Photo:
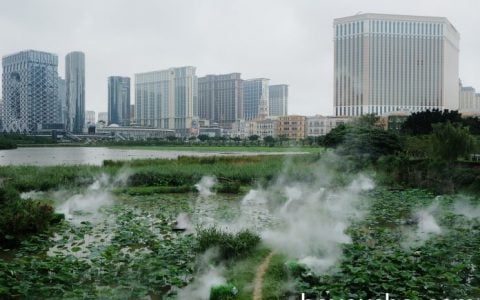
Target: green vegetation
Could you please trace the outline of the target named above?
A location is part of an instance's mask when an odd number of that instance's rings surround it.
[[[260,242],[260,237],[255,233],[248,230],[244,230],[234,233],[223,231],[215,227],[211,227],[207,228],[200,228],[197,232],[197,246],[196,248],[198,252],[202,253],[211,248],[218,248],[219,252],[220,258],[226,260],[233,258],[241,257],[252,253],[254,249]]]
[[[427,242],[405,246],[405,231],[414,230],[413,226],[406,223],[416,209],[431,205],[435,197],[431,194],[421,190],[393,191],[378,189],[371,194],[372,203],[369,216],[363,221],[351,227],[348,231],[353,239],[353,243],[345,245],[343,252],[344,257],[335,273],[318,276],[299,266],[291,269],[295,278],[299,280],[297,284],[297,290],[306,292],[309,297],[368,298],[378,298],[388,292],[392,298],[426,299],[439,298],[472,298],[480,296],[480,274],[471,266],[480,264],[480,253],[476,250],[480,245],[480,220],[467,218],[453,213],[451,205],[455,198],[443,196],[440,200],[441,210],[435,213],[441,226],[447,228],[442,234],[433,236]]]
[[[12,149],[17,148],[18,145],[22,146],[23,145],[29,145],[50,144],[54,144],[57,142],[50,137],[31,136],[24,134],[2,133],[4,134],[0,134],[0,149]]]
[[[18,192],[13,188],[6,186],[0,188],[0,210],[1,214],[0,223],[0,244],[4,247],[13,247],[18,245],[21,241],[30,236],[41,233],[48,229],[49,225],[59,221],[61,216],[54,214],[52,207],[48,204],[37,201],[29,201],[20,199]]]
[[[205,251],[215,248],[220,255],[207,263],[224,267],[225,284],[212,287],[210,299],[251,299],[256,271],[272,250],[262,243],[258,232],[246,230],[233,233],[211,226],[201,227],[203,220],[230,221],[240,214],[238,204],[241,194],[253,186],[266,187],[281,175],[315,187],[322,148],[308,146],[299,149],[313,153],[290,156],[184,157],[174,160],[105,161],[102,167],[84,166],[35,167],[23,166],[1,167],[0,173],[4,186],[0,191],[0,244],[6,259],[0,259],[0,298],[115,298],[138,299],[147,297],[172,299],[180,289],[192,282],[199,270],[199,261]],[[338,155],[340,159],[322,160],[334,179],[327,188],[337,189],[358,172],[373,174],[379,186],[364,196],[369,200],[369,214],[345,230],[353,241],[344,244],[334,269],[322,274],[316,274],[299,262],[280,253],[274,253],[264,276],[262,294],[264,299],[285,299],[305,291],[308,298],[378,298],[389,292],[392,298],[453,298],[480,297],[480,277],[477,269],[480,264],[480,218],[468,218],[455,211],[454,204],[459,198],[452,193],[465,190],[475,197],[467,198],[470,204],[479,207],[480,169],[476,163],[460,160],[474,151],[474,144],[468,128],[457,120],[455,112],[440,112],[441,122],[437,122],[439,112],[430,112],[430,118],[417,113],[413,118],[424,118],[422,128],[405,127],[401,135],[378,128],[376,116],[367,116],[352,124],[337,127],[324,138],[307,143],[320,142]],[[69,212],[77,222],[60,222],[50,206],[52,202],[20,199],[18,192],[45,191],[44,198],[49,199],[55,190],[68,190],[67,197],[81,192],[103,173],[114,177],[128,172],[129,178],[125,186],[112,186],[115,200],[95,213],[73,210]],[[203,138],[202,145],[145,146],[145,149],[218,149],[215,143],[226,143],[220,149],[262,149],[266,151],[292,151],[288,147],[274,148],[278,140],[251,138],[246,141],[222,141]],[[428,241],[409,240],[409,234],[416,231],[415,213],[437,203],[438,207],[432,211],[442,233],[428,236]],[[204,176],[215,176],[218,182],[212,187],[219,195],[204,200],[197,196],[195,185]],[[192,224],[199,226],[196,232],[178,230],[176,221],[181,213],[188,215]],[[285,199],[279,194],[279,203]],[[279,225],[273,221],[269,226]]]
[[[237,289],[234,285],[230,284],[222,284],[224,285],[215,286],[211,288],[210,296],[210,300],[230,300],[237,299],[236,295],[238,293]]]

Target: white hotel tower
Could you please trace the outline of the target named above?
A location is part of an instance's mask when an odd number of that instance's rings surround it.
[[[367,13],[334,20],[334,97],[335,115],[340,116],[355,116],[371,113],[379,115],[398,110],[420,111],[428,109],[458,109],[459,97],[459,34],[453,26],[446,18],[375,14]]]

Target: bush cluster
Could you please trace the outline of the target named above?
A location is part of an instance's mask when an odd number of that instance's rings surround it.
[[[251,253],[260,241],[259,235],[249,230],[243,230],[236,233],[231,233],[212,227],[199,229],[197,231],[197,252],[203,252],[211,248],[218,247],[220,256],[223,259],[227,259],[244,256]]]

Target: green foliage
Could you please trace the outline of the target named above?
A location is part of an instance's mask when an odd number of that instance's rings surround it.
[[[345,124],[341,124],[331,130],[328,134],[326,134],[323,140],[323,146],[331,148],[335,148],[343,143],[347,134],[347,130],[348,130],[347,126]]]
[[[400,139],[396,134],[376,127],[372,125],[373,120],[367,120],[365,126],[358,126],[354,127],[349,125],[340,125],[333,129],[325,137],[324,142],[324,146],[337,148],[337,152],[342,155],[352,157],[356,163],[362,165],[365,163],[374,162],[384,155],[388,155],[396,153],[402,150],[402,145]]]
[[[251,141],[258,141],[260,137],[257,135],[252,135],[247,138]]]
[[[202,142],[208,141],[210,138],[208,135],[204,134],[200,134],[198,137],[198,139]]]
[[[414,113],[409,116],[405,121],[402,126],[401,132],[406,134],[417,135],[429,134],[433,132],[432,124],[449,122],[452,123],[462,123],[461,114],[458,113],[458,111],[453,111],[445,110],[441,111],[437,109],[432,110],[428,110]]]
[[[444,123],[433,124],[432,145],[433,153],[435,157],[443,161],[452,162],[456,160],[459,156],[465,157],[471,153],[474,148],[474,141],[469,133],[468,128],[465,128],[459,125],[454,125],[449,122]]]
[[[13,149],[17,148],[17,144],[14,142],[10,140],[3,137],[0,137],[0,149]]]
[[[223,259],[229,259],[244,256],[252,252],[259,243],[261,238],[257,234],[247,230],[243,230],[236,233],[231,233],[212,227],[208,228],[201,228],[197,230],[197,246],[196,248],[198,252],[203,252],[211,248],[218,247],[220,256]]]
[[[417,135],[413,136],[404,136],[404,150],[405,154],[411,157],[420,158],[427,158],[431,156],[432,152],[432,140],[431,142],[432,136],[430,135]]]
[[[0,213],[2,217],[0,219],[0,245],[8,247],[15,247],[28,236],[44,232],[53,221],[58,222],[59,216],[54,214],[53,209],[50,205],[36,201],[20,199],[18,192],[10,187],[2,187],[0,190]]]
[[[232,284],[228,283],[226,284],[218,285],[211,288],[210,296],[210,300],[232,300],[237,298],[236,296],[238,292],[236,287]]]
[[[432,203],[435,195],[419,190],[391,191],[378,189],[371,193],[372,201],[369,214],[365,220],[350,227],[347,232],[352,238],[352,243],[344,246],[342,259],[338,266],[338,272],[331,274],[323,274],[315,275],[300,265],[296,265],[292,274],[297,282],[297,290],[307,293],[308,298],[333,298],[375,299],[384,297],[387,291],[392,299],[446,299],[475,298],[479,296],[480,277],[472,266],[480,263],[480,253],[476,250],[480,245],[480,219],[469,220],[464,217],[451,213],[454,197],[443,197],[439,198],[441,210],[434,215],[442,227],[447,228],[441,235],[433,236],[423,244],[413,245],[407,248],[401,243],[405,241],[404,231],[416,228],[405,223],[418,208],[426,207]]]
[[[225,193],[236,194],[240,193],[240,190],[241,186],[239,182],[229,182],[231,181],[222,183],[216,187],[216,191],[219,193]]]

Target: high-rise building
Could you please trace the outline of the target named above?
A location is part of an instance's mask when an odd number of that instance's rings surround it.
[[[66,81],[59,76],[58,79],[58,100],[57,105],[58,113],[60,114],[60,118],[59,119],[61,124],[63,124],[63,128],[65,128],[68,117],[68,110],[66,94]]]
[[[243,117],[243,81],[240,73],[230,73],[232,74],[216,75],[206,75],[208,76],[198,78],[198,116],[202,119],[207,119],[218,124],[223,127],[231,127],[235,120]]]
[[[82,133],[85,122],[85,56],[83,52],[74,51],[66,55],[66,62],[65,66],[66,92],[68,112],[67,126],[67,130],[76,133]]]
[[[243,116],[245,120],[252,120],[258,118],[262,119],[268,117],[269,113],[269,79],[261,78],[253,79],[245,80],[243,86],[243,100],[244,104],[243,109]]]
[[[135,115],[135,106],[136,105],[132,104],[130,106],[130,125],[135,124],[136,124]]]
[[[98,113],[98,117],[97,121],[99,122],[101,121],[105,123],[106,124],[108,124],[108,112],[100,112]]]
[[[269,116],[284,116],[288,115],[288,85],[284,84],[277,85],[269,85]]]
[[[58,57],[54,54],[32,50],[26,50],[2,58],[3,71],[2,78],[4,108],[3,106],[4,124],[4,130],[10,132],[33,132],[45,128],[54,124],[59,123],[56,105],[58,104],[58,80]]]
[[[89,124],[90,125],[95,125],[96,122],[95,117],[95,111],[86,111],[85,114],[85,124],[88,129]]]
[[[361,14],[334,20],[334,107],[336,116],[356,116],[369,113],[382,114],[399,110],[420,111],[428,109],[458,109],[459,47],[459,33],[446,18],[375,14]]]
[[[197,78],[195,74],[196,67],[186,66],[188,67],[172,68],[166,70],[135,74],[135,94],[136,116],[136,124],[141,126],[170,129],[174,129],[179,134],[185,136],[191,134],[192,130],[193,117],[197,115]]]
[[[130,125],[130,78],[128,77],[112,76],[108,78],[108,124],[116,124],[122,126],[126,126]]]
[[[3,101],[4,100],[0,99],[0,130],[3,131]]]

